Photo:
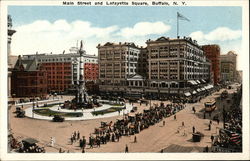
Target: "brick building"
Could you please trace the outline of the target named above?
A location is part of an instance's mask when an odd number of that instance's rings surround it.
[[[214,85],[217,85],[220,81],[220,49],[219,45],[214,44],[212,45],[206,45],[202,46],[202,48],[206,56],[211,62],[213,75],[213,79]]]
[[[24,54],[23,59],[27,60],[31,60],[35,58],[37,59],[38,63],[43,65],[43,66],[46,70],[48,74],[48,93],[52,93],[54,92],[58,93],[65,92],[69,90],[74,90],[74,86],[77,81],[78,79],[79,81],[80,63],[80,55],[78,52],[77,48],[75,49],[74,47],[74,51],[72,48],[70,53],[56,54],[43,54],[25,55]],[[98,71],[98,67],[97,56],[84,54],[83,56],[83,60],[84,78],[86,78],[86,81],[92,81],[96,82],[96,79],[97,81],[99,75]]]
[[[47,72],[48,86],[48,91],[51,92],[62,92],[66,90],[71,87],[72,82],[71,78],[72,72],[71,73],[72,67],[72,66],[70,62],[51,62],[47,63],[41,63]]]
[[[45,97],[47,94],[47,73],[45,69],[42,65],[38,64],[36,59],[30,60],[22,60],[21,56],[19,56],[19,57],[12,72],[11,79],[11,92],[13,97]]]
[[[86,82],[91,81],[92,81],[96,82],[99,76],[99,65],[94,63],[85,63],[84,66],[84,79]]]

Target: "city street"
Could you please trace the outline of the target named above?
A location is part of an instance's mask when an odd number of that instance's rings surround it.
[[[110,142],[98,148],[90,149],[87,144],[85,151],[88,152],[124,152],[126,143],[128,146],[129,152],[160,152],[163,148],[165,153],[174,151],[179,152],[199,152],[203,151],[203,148],[207,146],[211,146],[211,135],[218,134],[218,128],[223,126],[222,119],[219,125],[214,120],[212,124],[211,131],[208,130],[208,126],[210,119],[207,114],[207,119],[203,119],[204,103],[205,102],[220,96],[220,93],[225,89],[221,89],[219,92],[215,92],[214,94],[203,99],[200,102],[192,104],[186,104],[186,108],[176,114],[177,119],[175,121],[173,116],[165,118],[166,125],[164,127],[162,121],[152,126],[136,135],[137,139],[137,143],[134,143],[134,136],[123,136],[119,142]],[[60,123],[43,120],[40,120],[28,118],[16,118],[14,113],[15,109],[13,106],[10,111],[10,126],[15,137],[19,140],[30,137],[38,140],[40,145],[45,147],[46,152],[58,152],[60,147],[61,148],[66,151],[73,152],[81,152],[78,141],[71,145],[70,142],[70,137],[74,131],[79,131],[81,136],[89,137],[90,133],[94,133],[94,128],[100,127],[100,121],[108,122],[123,118],[119,116],[101,119],[82,121],[67,121]],[[204,136],[201,142],[192,142],[192,127],[194,126],[196,130],[204,134]],[[150,108],[144,104],[134,103],[134,106],[139,107],[137,112],[141,112],[145,109]],[[49,147],[50,137],[55,137],[55,147]],[[153,100],[151,104],[160,104],[160,101]],[[237,89],[233,88],[227,91],[231,94]],[[194,106],[196,110],[196,114],[193,113],[192,109]],[[217,106],[217,110],[223,108]],[[67,96],[62,99],[68,100]],[[182,122],[184,122],[185,126],[182,126]],[[169,103],[168,101],[164,101],[164,103]]]

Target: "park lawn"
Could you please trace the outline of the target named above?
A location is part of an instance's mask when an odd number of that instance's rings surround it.
[[[91,115],[103,115],[109,113],[120,111],[122,111],[122,110],[127,108],[120,106],[118,107],[113,107],[103,110],[90,112],[93,114]]]
[[[49,116],[60,115],[66,117],[81,117],[84,115],[80,112],[70,113],[71,112],[65,113],[67,112],[59,112],[53,111],[49,109],[35,109],[34,112],[35,113],[39,115],[45,116]]]

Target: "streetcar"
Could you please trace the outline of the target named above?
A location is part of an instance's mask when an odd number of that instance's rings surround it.
[[[204,103],[205,108],[205,112],[211,112],[215,110],[216,106],[216,102],[214,99],[213,101],[209,101]]]

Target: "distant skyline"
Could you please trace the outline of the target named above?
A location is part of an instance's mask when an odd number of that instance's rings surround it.
[[[212,44],[218,44],[221,48],[221,54],[225,54],[231,50],[235,51],[239,56],[238,62],[242,58],[241,54],[242,30],[242,7],[157,7],[153,6],[147,7],[126,7],[88,6],[89,7],[68,6],[8,6],[8,14],[12,15],[13,25],[13,29],[17,30],[12,39],[12,55],[21,55],[39,53],[53,53],[58,54],[64,51],[68,52],[70,47],[76,46],[77,41],[83,40],[85,49],[88,54],[93,54],[97,55],[97,51],[96,47],[99,43],[103,44],[107,42],[133,42],[140,46],[146,46],[145,42],[149,39],[155,39],[159,37],[164,36],[172,38],[176,38],[176,14],[179,12],[190,20],[191,22],[179,20],[180,27],[179,34],[181,37],[186,36],[190,36],[197,41],[199,45]],[[238,69],[242,69],[242,65],[239,63]]]

